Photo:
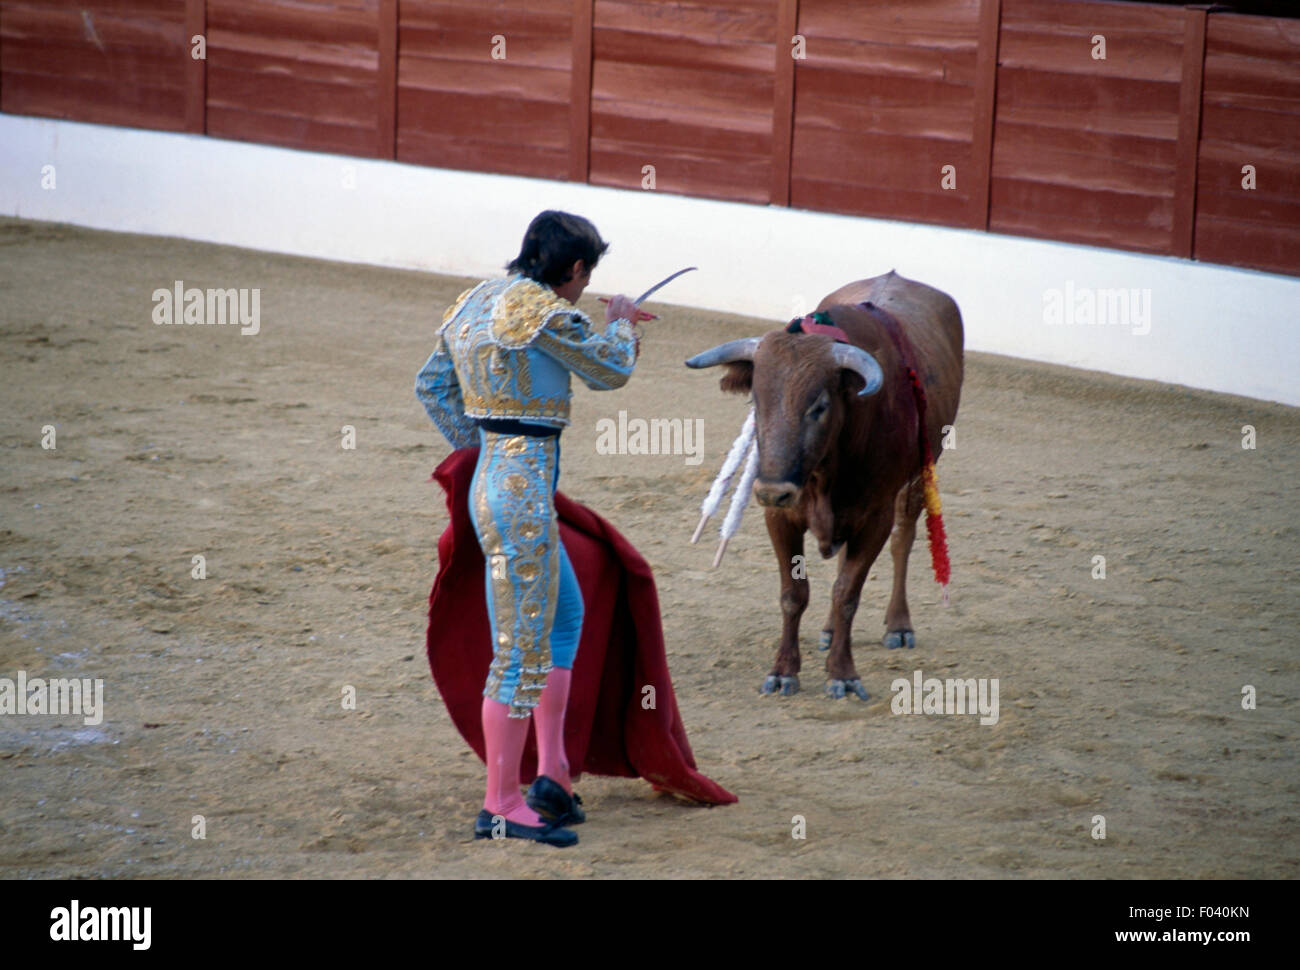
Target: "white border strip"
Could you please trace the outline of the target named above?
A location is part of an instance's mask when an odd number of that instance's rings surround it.
[[[595,290],[634,292],[685,264],[701,267],[662,292],[666,302],[770,318],[775,326],[812,309],[823,295],[847,282],[893,270],[950,292],[962,309],[970,349],[1300,405],[1300,278],[1103,249],[971,231],[541,180],[456,171],[284,149],[198,136],[0,114],[0,214],[120,231],[161,235],[330,259],[475,277],[496,274],[516,251],[529,217],[547,207],[573,211],[589,216],[614,246],[597,272]],[[1079,308],[1104,290],[1149,293],[1150,317],[1101,325],[1070,322],[1066,296]],[[44,166],[54,166],[55,189],[42,188]],[[1046,317],[1054,303],[1067,321],[1053,326]]]

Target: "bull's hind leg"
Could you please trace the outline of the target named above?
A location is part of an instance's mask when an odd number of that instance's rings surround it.
[[[800,620],[809,600],[809,586],[804,567],[796,569],[795,556],[800,557],[799,562],[802,566],[804,549],[804,524],[793,522],[787,513],[778,509],[766,509],[765,514],[766,523],[778,563],[781,580],[781,606],[783,618],[782,636],[773,668],[760,689],[763,694],[779,693],[788,696],[799,690],[798,674],[801,666],[801,660],[798,637]]]
[[[893,564],[893,588],[885,619],[886,631],[883,642],[886,647],[892,649],[903,647],[911,648],[915,646],[915,635],[912,626],[906,596],[907,566],[916,535],[918,517],[924,503],[923,483],[919,477],[901,488],[895,500],[894,523],[890,541]]]
[[[863,584],[871,566],[879,554],[889,533],[892,514],[887,508],[869,519],[864,529],[847,543],[842,567],[834,584],[832,615],[833,626],[830,650],[826,662],[828,680],[827,691],[830,696],[841,699],[851,692],[863,700],[868,700],[868,693],[862,685],[852,659],[851,646],[852,621],[857,610]]]

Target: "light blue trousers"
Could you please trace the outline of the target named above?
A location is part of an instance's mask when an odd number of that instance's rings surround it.
[[[559,475],[559,436],[542,437],[500,434],[480,428],[480,453],[471,488],[470,513],[485,561],[485,585],[494,656],[483,695],[510,706],[511,717],[529,717],[552,667],[573,668],[583,623],[584,605],[575,572],[560,539],[553,498]]]

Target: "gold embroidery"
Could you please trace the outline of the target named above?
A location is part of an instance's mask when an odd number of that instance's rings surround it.
[[[492,310],[492,332],[495,339],[503,346],[517,348],[527,345],[546,323],[548,317],[556,311],[573,310],[573,305],[542,284],[526,278],[511,284],[494,302]]]
[[[554,476],[558,459],[556,439],[499,435],[485,431],[481,434],[482,448],[471,491],[476,531],[489,565],[487,590],[490,615],[497,645],[483,694],[510,705],[510,717],[527,717],[536,703],[551,668],[550,635],[555,613],[559,573],[559,535],[552,502]],[[507,688],[516,671],[519,678],[513,690]]]
[[[442,320],[443,327],[459,311],[466,300],[473,292],[479,288],[482,284],[480,283],[463,291],[447,309],[444,313]]]
[[[610,341],[603,339],[592,341],[580,321],[571,318],[566,321],[562,320],[542,331],[538,338],[539,348],[558,359],[570,370],[580,375],[589,382],[593,380],[607,387],[619,387],[625,384],[635,363],[635,342],[630,323],[624,322],[615,329],[616,341]]]

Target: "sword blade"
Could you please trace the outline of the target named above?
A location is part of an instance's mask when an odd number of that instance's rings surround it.
[[[667,277],[651,287],[635,300],[634,304],[638,306],[654,293],[678,277],[688,272],[696,270],[698,267],[687,267],[671,274]]]

